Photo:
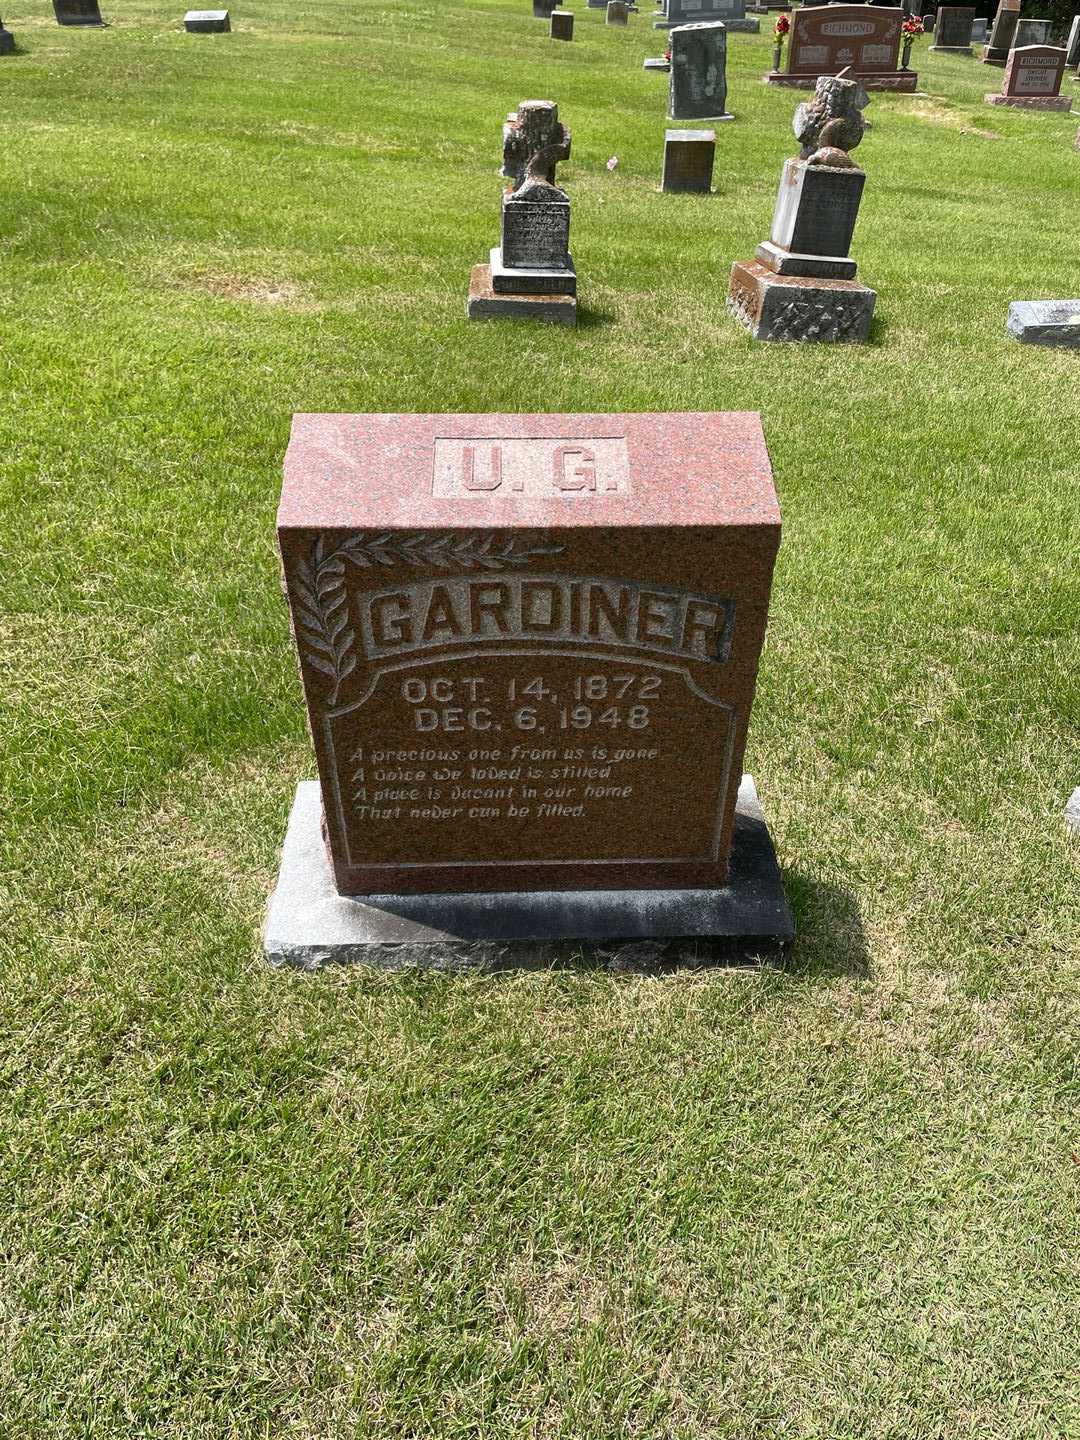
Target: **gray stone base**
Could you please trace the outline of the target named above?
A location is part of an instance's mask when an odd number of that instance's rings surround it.
[[[998,93],[988,93],[983,96],[986,104],[995,106],[1041,111],[1067,112],[1071,110],[1073,100],[1068,96],[1033,96],[1029,97],[1009,96]]]
[[[575,326],[577,315],[577,301],[575,296],[560,295],[496,294],[491,285],[490,266],[478,265],[472,268],[466,313],[470,319],[503,318],[526,318]]]
[[[853,280],[802,277],[776,274],[755,260],[735,263],[732,268],[726,307],[748,328],[755,339],[779,341],[862,342],[868,338],[877,293]]]
[[[918,74],[912,71],[898,71],[882,74],[855,73],[847,77],[859,81],[866,91],[887,90],[896,93],[916,94]],[[814,75],[793,75],[786,72],[769,71],[762,77],[766,83],[787,88],[815,90],[818,77]]]
[[[769,240],[757,246],[756,258],[771,271],[776,274],[835,279],[853,279],[857,271],[857,263],[849,257],[812,255],[786,250]]]
[[[561,295],[576,295],[577,279],[572,257],[567,251],[565,268],[541,268],[507,267],[502,262],[502,251],[499,245],[490,250],[489,264],[492,288],[496,294]]]
[[[1009,50],[1004,48],[985,46],[981,58],[982,63],[1004,68],[1007,62]]]
[[[184,21],[185,30],[190,33],[228,33],[231,29],[230,19],[228,10],[206,10],[202,11],[190,11],[185,14]]]
[[[670,61],[661,57],[659,58],[646,58],[643,62],[643,68],[647,71],[656,71],[664,73],[669,73],[671,68]]]
[[[698,124],[706,121],[709,125],[733,121],[737,118],[733,113],[728,112],[719,115],[683,117],[668,116],[669,120],[682,125],[689,123]]]
[[[652,971],[679,967],[780,958],[795,932],[770,836],[750,776],[744,776],[740,788],[728,885],[714,890],[630,890],[346,897],[337,893],[321,831],[321,797],[317,781],[298,785],[283,851],[278,883],[268,905],[263,947],[270,964],[311,971],[334,964],[363,964],[382,969],[490,970],[584,961],[616,969]]]

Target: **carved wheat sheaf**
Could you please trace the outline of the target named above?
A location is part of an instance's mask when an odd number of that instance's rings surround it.
[[[517,538],[482,534],[469,535],[420,533],[404,537],[390,534],[369,538],[355,535],[330,549],[325,536],[319,536],[312,547],[310,559],[298,561],[294,619],[308,663],[327,677],[331,685],[326,704],[336,705],[342,685],[357,664],[355,630],[349,625],[345,577],[348,564],[363,568],[393,568],[398,565],[453,571],[499,571],[526,564],[533,558],[561,553],[562,545],[525,546]]]

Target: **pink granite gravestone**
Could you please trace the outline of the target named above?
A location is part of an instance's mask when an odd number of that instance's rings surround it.
[[[548,896],[546,918],[527,922],[550,937],[596,934],[568,915],[603,892],[603,934],[637,933],[625,906],[644,892],[654,926],[660,897],[699,891],[700,907],[716,930],[716,897],[738,888],[741,769],[781,525],[769,461],[756,413],[629,415],[297,415],[294,421],[277,524],[283,567],[318,765],[328,862],[338,896],[394,896],[398,918],[409,897],[452,896],[498,893],[504,908]]]
[[[1029,109],[1067,111],[1071,109],[1071,97],[1059,95],[1065,67],[1066,51],[1063,47],[1032,45],[1013,49],[1009,52],[1001,93],[986,94],[985,101],[992,105]]]

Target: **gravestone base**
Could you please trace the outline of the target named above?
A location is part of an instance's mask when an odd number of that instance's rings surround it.
[[[739,789],[728,883],[717,890],[638,889],[344,897],[337,892],[322,832],[322,805],[317,781],[299,783],[286,836],[277,886],[268,905],[263,947],[270,965],[312,971],[335,965],[361,964],[384,970],[417,969],[469,971],[548,967],[561,962],[598,964],[609,969],[642,972],[780,958],[795,934],[771,838],[750,776],[744,775]]]
[[[492,286],[490,266],[483,264],[472,268],[466,309],[469,319],[504,318],[527,318],[568,325],[576,325],[577,303],[575,295],[558,294],[496,293]]]
[[[715,115],[707,115],[691,117],[696,121],[707,121],[710,125],[721,123],[734,121],[736,117],[733,113],[729,112]],[[678,122],[681,118],[684,122],[687,117],[676,117],[669,115],[667,119]]]
[[[577,279],[571,254],[567,253],[565,266],[561,268],[543,268],[508,267],[503,264],[501,247],[495,246],[490,251],[489,266],[492,289],[497,294],[562,295],[576,296]]]
[[[867,91],[886,90],[896,93],[910,93],[916,91],[918,79],[917,71],[897,71],[879,74],[851,73],[846,77],[858,80]],[[769,71],[762,77],[766,83],[787,88],[815,90],[818,75],[795,75],[779,71]],[[826,71],[822,74],[839,74],[840,70],[832,72]]]
[[[981,58],[981,62],[1003,68],[1007,63],[1009,50],[999,47],[985,46]]]
[[[862,342],[868,338],[877,293],[853,279],[830,279],[777,274],[756,260],[734,263],[730,277],[727,307],[750,331],[754,339],[779,341]]]
[[[643,62],[643,69],[647,71],[656,71],[664,73],[669,73],[671,68],[670,61],[661,57],[659,58],[646,58]]]
[[[998,93],[989,93],[984,96],[985,103],[995,106],[1002,106],[1027,110],[1065,112],[1071,111],[1072,106],[1072,97],[1057,95],[1043,96],[1008,96]]]
[[[970,45],[953,46],[943,45],[933,45],[929,47],[930,53],[939,53],[972,57],[974,53]]]
[[[857,263],[849,257],[808,254],[786,250],[771,241],[765,241],[757,247],[755,258],[775,274],[835,279],[853,279],[857,271]]]
[[[1018,301],[1010,303],[1007,322],[1007,332],[1022,343],[1080,349],[1080,300],[1060,300],[1056,301]]]

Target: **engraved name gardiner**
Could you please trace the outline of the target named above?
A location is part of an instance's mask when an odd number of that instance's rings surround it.
[[[390,590],[361,593],[357,598],[364,652],[371,662],[439,648],[517,642],[631,649],[714,663],[726,663],[730,653],[734,608],[733,601],[623,582],[538,575],[428,580]]]

